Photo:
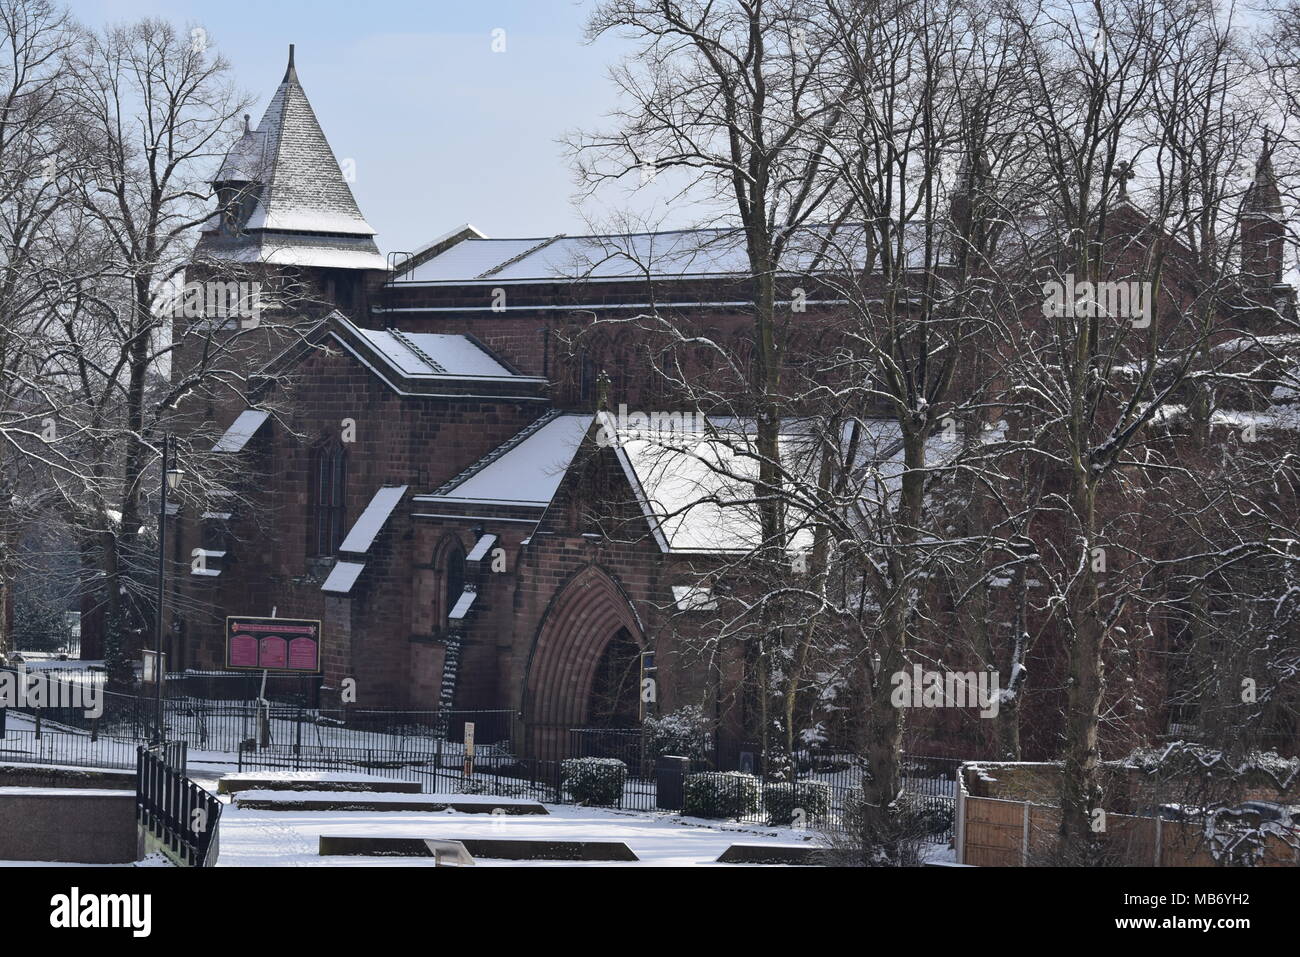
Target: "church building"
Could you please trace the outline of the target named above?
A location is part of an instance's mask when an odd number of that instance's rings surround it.
[[[669,387],[646,371],[630,327],[625,337],[614,324],[598,341],[583,338],[593,319],[629,319],[658,308],[683,316],[703,334],[740,345],[751,331],[743,236],[726,229],[601,236],[488,237],[468,223],[447,231],[420,249],[383,258],[304,92],[291,52],[286,74],[256,128],[248,123],[213,181],[223,212],[207,225],[195,251],[193,277],[219,273],[233,265],[273,287],[290,281],[310,291],[292,317],[268,310],[261,321],[269,327],[300,320],[301,336],[269,338],[246,358],[257,369],[242,403],[210,397],[200,414],[219,434],[211,451],[251,478],[229,507],[180,508],[169,658],[172,669],[222,670],[226,614],[319,619],[324,643],[319,704],[337,708],[345,684],[354,683],[357,710],[505,710],[515,714],[514,741],[531,757],[563,757],[570,728],[634,728],[645,714],[699,704],[718,723],[720,740],[741,748],[748,726],[744,648],[710,641],[715,601],[701,577],[751,547],[744,524],[704,507],[682,511],[683,500],[710,494],[710,478],[684,457],[639,440],[602,442],[600,409],[677,414]],[[867,455],[888,461],[898,450],[884,426]],[[703,367],[691,375],[724,375]]]

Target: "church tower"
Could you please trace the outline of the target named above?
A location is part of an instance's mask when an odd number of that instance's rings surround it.
[[[1295,308],[1295,293],[1291,286],[1283,283],[1285,236],[1286,231],[1283,206],[1272,162],[1272,146],[1266,134],[1263,149],[1256,165],[1255,176],[1245,195],[1240,215],[1241,259],[1241,288],[1246,297],[1260,313],[1259,320],[1264,320],[1276,310],[1289,315]],[[1270,323],[1257,321],[1256,325]]]
[[[355,315],[363,308],[366,286],[383,280],[385,265],[374,240],[375,230],[366,222],[299,81],[294,60],[294,47],[290,44],[287,71],[255,130],[249,127],[247,115],[243,134],[230,150],[213,181],[219,210],[205,226],[195,250],[193,273],[229,275],[236,266],[260,278],[293,275],[311,290],[310,298]]]

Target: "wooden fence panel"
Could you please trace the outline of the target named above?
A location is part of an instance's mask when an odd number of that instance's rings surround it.
[[[1018,802],[972,797],[968,796],[964,802],[966,813],[964,828],[965,847],[963,861],[974,866],[1021,866],[1021,851],[1024,826],[1024,805]]]
[[[1052,859],[1058,834],[1060,812],[1057,808],[1007,800],[966,796],[962,802],[964,814],[960,830],[963,842],[964,863],[974,866],[1016,866],[1047,862]],[[1212,867],[1219,866],[1205,841],[1202,827],[1193,822],[1158,821],[1151,817],[1111,814],[1106,817],[1105,839],[1115,862],[1133,866],[1155,866],[1159,847],[1159,867]],[[1300,851],[1281,838],[1269,834],[1259,866],[1294,866],[1300,863]]]

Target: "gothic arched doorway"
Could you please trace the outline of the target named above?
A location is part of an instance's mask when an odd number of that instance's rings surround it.
[[[620,588],[608,575],[592,566],[575,576],[553,599],[542,622],[530,656],[525,683],[524,715],[530,755],[545,759],[562,758],[568,729],[582,727],[634,727],[638,713],[639,665],[642,632],[637,616]]]

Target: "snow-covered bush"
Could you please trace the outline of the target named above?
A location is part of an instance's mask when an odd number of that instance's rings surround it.
[[[561,769],[563,786],[577,803],[585,805],[617,805],[621,803],[627,771],[626,763],[617,759],[607,758],[584,757],[563,760]]]
[[[72,638],[72,632],[64,609],[56,604],[25,593],[19,593],[14,602],[12,635],[15,649],[23,651],[54,652],[66,650]]]
[[[526,798],[534,796],[527,785],[504,782],[499,780],[493,781],[483,778],[461,779],[458,785],[457,791],[462,794],[485,795],[500,797],[519,797]]]
[[[702,708],[697,705],[689,705],[660,716],[649,716],[643,721],[648,751],[651,758],[656,758],[662,755],[674,755],[698,759],[708,757],[712,743],[712,727]]]
[[[824,821],[830,809],[831,799],[830,785],[823,782],[809,781],[793,785],[789,783],[769,783],[763,788],[764,803],[771,825],[787,826],[796,823],[808,825],[818,824]],[[799,821],[795,821],[795,809],[802,809]]]
[[[741,772],[705,772],[686,776],[683,815],[710,818],[739,818],[759,811],[759,782],[757,777]]]

